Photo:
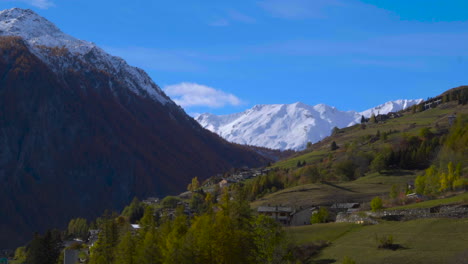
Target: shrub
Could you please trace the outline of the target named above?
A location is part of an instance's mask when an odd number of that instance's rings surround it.
[[[380,237],[376,236],[376,240],[378,244],[378,248],[381,249],[391,249],[393,246],[393,236],[391,235],[387,235],[389,236],[384,236]]]
[[[323,207],[321,207],[318,211],[318,212],[312,214],[311,219],[311,223],[325,223],[328,221],[329,213],[327,209]]]
[[[163,208],[173,208],[175,209],[180,201],[181,201],[180,198],[179,198],[175,196],[166,196],[161,202]]]
[[[345,256],[342,261],[341,263],[344,264],[356,264],[356,262],[354,260],[347,256]]]
[[[376,197],[374,198],[373,198],[370,205],[371,205],[371,210],[374,211],[374,212],[383,208],[383,203],[381,198],[380,197]]]

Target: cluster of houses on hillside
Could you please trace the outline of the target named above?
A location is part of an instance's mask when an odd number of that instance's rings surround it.
[[[226,175],[225,177],[221,177],[221,178],[218,183],[219,187],[222,188],[226,187],[232,184],[237,183],[253,178],[264,175],[266,175],[271,169],[266,168],[262,168],[260,169],[241,169],[240,171],[230,174]],[[219,174],[218,177],[220,176]]]
[[[312,206],[304,208],[294,209],[293,207],[283,206],[269,206],[261,206],[257,208],[257,213],[270,217],[274,219],[283,225],[288,226],[295,226],[306,225],[311,224],[311,218],[313,214],[318,212],[321,206]],[[357,211],[361,208],[359,203],[336,203],[330,206],[325,206],[328,210],[332,218],[335,217],[339,213],[343,212],[348,213],[352,213]]]
[[[375,122],[380,123],[384,122],[387,120],[402,117],[402,114],[398,112],[390,112],[386,114],[379,114],[375,115]],[[370,118],[367,118],[363,117],[362,123],[366,123],[370,122]]]

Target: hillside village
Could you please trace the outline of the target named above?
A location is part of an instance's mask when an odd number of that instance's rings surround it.
[[[191,222],[204,217],[221,217],[234,204],[240,207],[235,210],[248,210],[249,221],[271,219],[281,231],[298,237],[296,230],[303,228],[314,228],[324,225],[344,225],[368,227],[373,226],[386,226],[388,221],[402,224],[420,221],[447,219],[468,219],[466,164],[449,162],[447,174],[444,168],[437,169],[434,165],[424,170],[402,163],[392,166],[391,151],[384,160],[377,162],[379,154],[367,162],[366,173],[355,178],[337,178],[340,173],[346,176],[348,166],[354,169],[353,176],[360,168],[342,161],[350,152],[357,153],[364,150],[374,152],[383,144],[393,143],[412,134],[414,143],[423,146],[441,137],[445,140],[453,140],[455,149],[462,152],[466,151],[466,146],[458,146],[456,142],[465,142],[465,134],[458,131],[465,131],[468,111],[463,102],[453,102],[464,88],[448,91],[451,96],[442,95],[404,111],[362,118],[361,124],[345,129],[335,129],[331,136],[288,158],[266,167],[254,169],[246,168],[234,169],[199,182],[197,178],[193,178],[186,191],[176,196],[148,197],[140,201],[136,199],[120,213],[104,217],[88,226],[85,219],[70,223],[65,239],[61,243],[61,261],[66,264],[79,263],[93,263],[91,259],[96,250],[105,250],[102,244],[109,231],[109,227],[119,228],[135,239],[148,231],[148,226]],[[312,251],[304,258],[309,260],[318,256],[319,252],[330,245],[326,244],[313,244],[320,251]],[[70,231],[79,221],[84,223],[80,232]],[[385,247],[398,249],[401,245],[389,242]],[[299,243],[293,250],[295,255],[302,250]],[[419,116],[427,118],[428,123],[420,123]],[[350,148],[352,139],[356,147]],[[436,177],[436,181],[425,178]],[[411,159],[417,159],[414,153]],[[404,133],[398,132],[403,127]],[[448,151],[443,148],[437,151]],[[405,154],[400,150],[398,155]],[[466,159],[463,153],[461,160]]]

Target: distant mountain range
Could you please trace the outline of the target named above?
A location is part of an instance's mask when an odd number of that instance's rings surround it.
[[[217,135],[204,129],[169,98],[161,90],[143,70],[130,66],[122,59],[108,54],[94,44],[77,39],[62,32],[53,24],[32,11],[15,8],[0,12],[0,179],[0,216],[0,248],[12,248],[25,242],[36,231],[42,232],[47,228],[55,227],[64,228],[71,218],[85,216],[93,219],[107,209],[120,211],[133,197],[161,196],[183,192],[192,177],[207,178],[235,167],[250,166],[261,166],[269,161],[249,148],[229,143]]]
[[[305,148],[307,142],[315,143],[330,135],[333,128],[336,127],[341,128],[351,126],[360,122],[362,116],[369,117],[373,114],[386,114],[390,112],[396,112],[409,107],[422,101],[422,99],[414,100],[401,100],[391,101],[362,112],[350,111],[341,111],[336,108],[323,104],[312,106],[303,103],[262,105],[257,105],[252,108],[240,113],[219,116],[207,113],[199,115],[195,119],[205,128],[216,133],[227,140],[235,143],[251,145],[283,150],[287,149],[300,150]]]

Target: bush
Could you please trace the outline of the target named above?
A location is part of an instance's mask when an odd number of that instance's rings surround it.
[[[374,198],[373,198],[370,205],[371,205],[371,210],[374,211],[374,212],[383,208],[383,203],[381,198],[380,197],[376,197]]]
[[[180,201],[181,201],[180,198],[179,198],[175,196],[166,196],[161,202],[163,208],[171,208],[175,209]]]
[[[344,264],[356,264],[356,262],[354,260],[347,256],[345,256],[342,261],[341,263]]]
[[[328,221],[329,213],[327,209],[323,207],[321,207],[318,211],[318,212],[312,214],[311,218],[311,222],[312,224],[317,223],[325,223]]]
[[[378,248],[381,249],[389,249],[393,247],[393,236],[391,235],[387,235],[389,236],[384,236],[379,238],[379,237],[376,236],[376,239],[378,244]]]

